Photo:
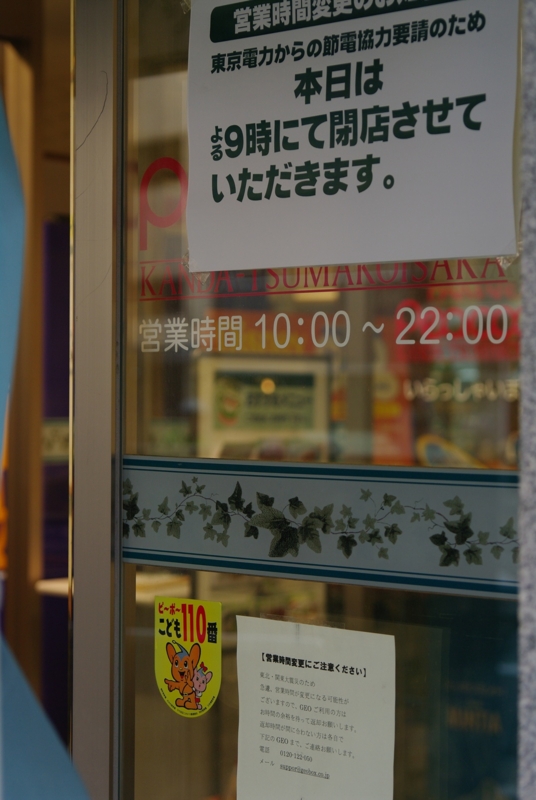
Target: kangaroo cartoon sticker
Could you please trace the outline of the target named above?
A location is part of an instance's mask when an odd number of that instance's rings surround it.
[[[170,708],[181,716],[196,717],[207,712],[213,705],[219,693],[221,682],[221,604],[217,603],[157,596],[155,600],[155,676],[160,694]]]

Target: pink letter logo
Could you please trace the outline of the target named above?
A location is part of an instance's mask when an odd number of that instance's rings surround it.
[[[148,167],[143,176],[140,188],[140,251],[147,250],[147,227],[148,223],[160,228],[166,228],[178,222],[184,212],[186,206],[188,187],[188,180],[185,170],[178,161],[170,157],[163,157],[156,160]],[[178,178],[181,189],[179,202],[172,212],[163,216],[156,214],[150,207],[148,199],[148,191],[150,182],[157,172],[164,169],[172,171]]]

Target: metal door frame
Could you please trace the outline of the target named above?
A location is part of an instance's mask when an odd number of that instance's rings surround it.
[[[120,456],[121,415],[119,394],[120,346],[120,293],[122,229],[121,176],[121,136],[123,117],[119,104],[121,100],[122,52],[122,0],[73,0],[72,177],[71,183],[72,245],[71,325],[73,330],[71,385],[71,471],[72,505],[71,513],[72,577],[77,592],[73,593],[72,640],[72,756],[93,800],[106,800],[119,797],[120,666],[121,526]]]

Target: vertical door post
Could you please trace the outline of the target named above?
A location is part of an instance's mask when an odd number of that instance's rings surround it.
[[[523,220],[522,349],[521,372],[522,380],[521,435],[522,449],[521,472],[520,523],[521,550],[519,578],[520,582],[519,687],[519,800],[530,800],[536,796],[536,0],[524,0],[523,38],[524,59],[523,70],[523,130],[524,146],[522,172],[523,188]]]
[[[114,644],[117,639],[114,628],[114,590],[116,586],[114,561],[115,509],[114,499],[115,404],[116,343],[115,316],[115,184],[116,60],[115,56],[116,22],[114,0],[77,0],[74,4],[74,42],[75,50],[72,208],[74,223],[72,317],[74,333],[74,388],[71,406],[73,423],[72,465],[73,505],[72,525],[74,597],[73,604],[73,709],[72,728],[73,758],[93,800],[107,800],[112,797],[114,750]]]

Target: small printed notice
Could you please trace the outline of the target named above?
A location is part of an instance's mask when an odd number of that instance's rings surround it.
[[[221,684],[221,603],[166,597],[155,597],[155,677],[160,694],[168,706],[182,717],[197,717],[203,715],[213,706],[218,696]]]
[[[237,617],[238,631],[237,659],[239,694],[239,730],[237,800],[272,800],[275,796],[288,800],[323,800],[327,797],[392,800],[395,726],[395,638],[390,636],[246,617]]]
[[[191,270],[195,272],[293,267],[311,265],[422,261],[455,257],[486,257],[517,253],[513,190],[513,152],[518,52],[518,0],[264,0],[246,0],[225,4],[218,0],[197,0],[191,10],[189,81],[189,192],[187,216]]]

